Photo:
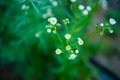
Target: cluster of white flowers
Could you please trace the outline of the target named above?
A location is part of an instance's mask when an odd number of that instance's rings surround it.
[[[114,25],[116,24],[116,20],[112,18],[109,19],[109,24]],[[104,23],[100,23],[100,25],[102,28],[105,24]]]
[[[55,50],[55,52],[58,56],[59,55],[62,53],[67,52],[71,54],[69,55],[68,59],[72,60],[70,59],[74,59],[78,56],[77,55],[79,52],[78,46],[80,46],[84,44],[83,40],[82,39],[78,37],[76,40],[77,40],[75,44],[77,45],[72,45],[74,44],[70,43],[72,39],[70,38],[72,37],[70,33],[66,33],[64,36],[66,40],[66,44],[63,43],[64,50],[63,48],[63,50],[58,48]],[[48,19],[48,22],[51,24],[47,25],[46,26],[48,34],[49,33],[54,32],[52,33],[56,33],[57,29],[56,31],[58,25],[61,25],[56,22],[58,22],[57,19],[58,18],[52,17]],[[69,19],[65,19],[64,21],[63,19],[64,24],[69,24]],[[61,43],[62,40],[62,38],[61,40],[58,32],[57,35],[59,37],[58,40],[59,38]],[[37,33],[36,36],[39,36]]]
[[[68,51],[72,54],[69,56],[69,59],[75,59],[76,58],[78,53],[79,53],[79,51],[76,47],[75,51],[74,49],[71,49],[73,48],[69,45],[66,46],[66,51]],[[82,39],[78,37],[78,45],[83,45],[84,43]],[[71,34],[66,34],[65,36],[66,40],[70,40],[71,36]]]
[[[49,33],[54,32],[52,33],[56,34],[56,26],[60,26],[58,24],[60,23],[57,23],[57,18],[53,17],[52,17],[48,19],[48,22],[51,24],[47,25],[46,26],[47,32]]]
[[[85,6],[81,4],[78,6],[79,10],[81,10],[84,15],[88,15],[91,10],[92,10],[91,6],[86,6],[85,8]]]
[[[102,30],[107,29],[109,30],[109,33],[113,33],[113,30],[109,27],[109,23],[111,25],[115,25],[116,24],[116,20],[112,18],[110,18],[108,23],[100,23],[100,26],[104,29]],[[103,31],[99,34],[103,35],[104,31]]]
[[[68,59],[71,59],[69,60],[74,59],[78,56],[77,55],[79,52],[78,48],[76,46],[76,49],[75,49],[71,46],[68,44],[68,46],[67,44],[65,48],[66,50],[66,51],[70,53],[70,55]],[[78,37],[77,40],[78,38],[78,45],[83,45],[84,43],[82,39]],[[71,34],[65,34],[65,36],[66,40],[70,40],[71,36]],[[57,49],[56,48],[56,52],[55,50],[56,54],[62,53],[62,49],[61,51]],[[59,51],[60,51],[60,52],[59,53]]]
[[[27,10],[31,7],[29,6],[25,4],[24,3],[21,7],[22,10]]]

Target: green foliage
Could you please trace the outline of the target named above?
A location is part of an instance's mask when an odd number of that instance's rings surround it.
[[[1,0],[0,5],[0,16],[1,20],[0,21],[0,57],[3,64],[6,64],[12,62],[17,62],[16,67],[13,72],[14,72],[13,75],[22,77],[23,79],[28,80],[64,80],[68,79],[69,80],[93,80],[93,78],[95,78],[94,80],[98,80],[97,71],[89,62],[90,57],[94,55],[102,49],[101,47],[108,48],[109,44],[107,47],[102,44],[106,43],[99,40],[97,41],[91,39],[93,39],[95,34],[99,34],[102,35],[104,34],[104,30],[108,30],[110,33],[112,29],[110,24],[108,20],[102,28],[98,23],[96,26],[92,24],[92,20],[95,14],[99,9],[100,8],[100,4],[98,0],[86,0],[85,4],[81,1],[78,1],[74,3],[70,2],[70,0],[53,0],[53,2],[48,0],[11,0],[9,1]],[[63,43],[63,45],[68,44],[68,43],[73,46],[77,44],[77,40],[76,39],[81,36],[84,42],[83,46],[78,47],[79,51],[79,53],[75,59],[71,60],[68,59],[69,55],[68,56],[69,52],[66,52],[66,51],[59,55],[55,54],[56,47],[57,48],[62,48],[64,52],[65,47],[60,43]],[[52,18],[50,17],[55,17],[57,20],[58,24],[57,24],[53,26],[55,27],[51,27],[52,25],[48,22],[48,18]],[[91,8],[91,10],[87,12],[83,10],[79,10],[78,6],[81,5],[85,5],[85,10],[89,5]],[[63,36],[67,33],[68,33],[72,35],[71,37],[71,41],[66,41],[65,37]],[[56,34],[48,33],[46,30],[48,29],[55,30]],[[90,26],[94,26],[94,30],[89,33],[88,32]]]

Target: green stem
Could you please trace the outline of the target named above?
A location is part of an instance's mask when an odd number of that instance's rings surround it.
[[[36,11],[38,14],[39,12],[39,11],[37,7],[35,5],[32,0],[30,0],[30,1],[32,5]]]
[[[58,32],[56,32],[56,34],[59,40],[63,47],[64,47],[64,44]]]
[[[90,34],[85,37],[85,41],[88,41],[91,37],[95,35],[96,32],[97,34],[97,31],[95,29],[94,31],[90,33]]]
[[[67,33],[69,33],[68,25],[66,23],[65,26]]]

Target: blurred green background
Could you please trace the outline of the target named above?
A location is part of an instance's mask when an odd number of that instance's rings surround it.
[[[0,80],[113,80],[115,79],[110,79],[102,78],[99,74],[101,69],[97,67],[90,62],[90,59],[94,59],[100,63],[102,65],[114,73],[119,77],[120,77],[120,67],[119,69],[120,63],[119,64],[120,58],[120,26],[120,1],[118,0],[77,0],[77,2],[73,3],[69,0],[0,0]],[[85,44],[79,49],[81,49],[76,59],[72,60],[68,60],[68,59],[65,54],[57,55],[56,56],[55,51],[56,47],[60,46],[59,42],[55,35],[48,34],[45,28],[45,27],[48,23],[47,18],[54,16],[58,19],[58,22],[62,24],[62,20],[66,18],[70,18],[70,23],[69,28],[73,35],[82,36],[83,40],[85,40],[85,41]],[[99,32],[94,33],[90,33],[96,30],[95,25],[105,21],[108,21],[111,17],[115,19],[117,23],[113,26],[109,26],[115,31],[113,32],[115,33],[111,34],[106,31],[104,35],[105,36],[100,36]],[[88,16],[83,16],[81,12],[79,11],[77,6],[80,4],[89,5],[92,7],[92,10]],[[64,27],[60,27],[59,32],[61,36],[65,33]],[[39,33],[39,37],[35,37],[37,33]],[[90,40],[86,40],[86,36]],[[26,8],[23,7],[26,6]]]

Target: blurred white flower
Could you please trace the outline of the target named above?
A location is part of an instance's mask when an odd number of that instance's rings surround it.
[[[47,29],[47,32],[50,33],[51,33],[51,29]]]
[[[35,35],[36,39],[37,38],[40,36],[40,32],[37,32]]]
[[[84,10],[85,9],[84,5],[79,5],[79,7],[77,7],[81,10]]]
[[[77,56],[78,55],[72,54],[69,56],[69,59],[75,59]]]
[[[77,49],[76,48],[75,53],[79,53],[79,50]]]
[[[84,15],[88,15],[88,11],[86,10],[84,10],[83,13]]]
[[[86,9],[89,11],[91,11],[91,6],[87,6]]]
[[[56,49],[55,53],[58,54],[58,55],[62,53],[62,50],[58,49]]]
[[[83,41],[81,38],[78,38],[78,43],[79,45],[83,45],[84,42]]]
[[[110,17],[109,22],[112,26],[113,25],[117,23],[116,22],[115,19],[111,18]]]
[[[65,37],[68,41],[71,37],[71,35],[70,34],[66,34]]]
[[[73,3],[77,1],[75,0],[69,0]]]
[[[68,51],[72,49],[71,48],[68,44],[66,47],[67,52]]]
[[[58,4],[58,2],[56,1],[52,1],[52,5],[56,7]]]
[[[53,25],[55,25],[57,23],[57,19],[54,17],[52,17],[47,20]]]
[[[26,10],[30,8],[28,5],[23,4],[21,8],[22,10]]]
[[[102,23],[100,23],[100,26],[104,26],[104,24]]]

